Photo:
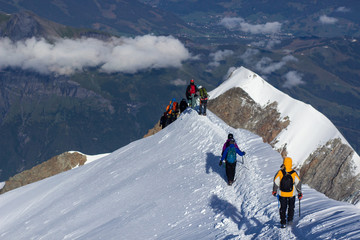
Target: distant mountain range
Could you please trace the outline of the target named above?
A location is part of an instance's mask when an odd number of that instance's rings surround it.
[[[356,151],[360,152],[360,97],[359,82],[360,56],[359,31],[356,1],[335,1],[304,3],[281,1],[274,3],[266,1],[182,1],[180,6],[178,1],[74,1],[0,1],[0,36],[16,41],[33,37],[47,39],[32,44],[54,44],[55,39],[96,39],[106,42],[113,36],[134,38],[146,34],[173,36],[181,42],[191,56],[185,57],[180,66],[160,67],[153,65],[131,72],[118,71],[103,72],[98,65],[77,66],[71,75],[63,75],[58,72],[45,73],[33,70],[47,63],[30,65],[31,61],[22,62],[22,65],[7,65],[1,61],[0,118],[0,149],[2,153],[0,181],[68,150],[76,150],[89,154],[110,152],[142,136],[157,122],[169,100],[174,97],[179,100],[183,98],[187,83],[191,79],[211,90],[219,85],[232,67],[244,66],[256,72],[274,86],[293,97],[311,105],[326,115],[337,127]],[[65,62],[57,71],[69,71]],[[49,64],[42,71],[54,70],[54,66]],[[95,52],[101,55],[104,51]]]
[[[311,36],[326,37],[337,37],[346,35],[356,37],[360,36],[359,26],[360,22],[360,17],[357,13],[360,11],[360,6],[356,0],[344,1],[337,0],[321,1],[294,1],[280,0],[276,1],[262,0],[253,1],[239,0],[139,0],[142,2],[163,10],[171,12],[190,23],[194,26],[205,31],[212,36],[224,37],[228,38],[228,36],[222,34],[216,26],[219,25],[220,20],[226,17],[232,19],[228,26],[232,26],[233,31],[251,32],[260,29],[262,24],[268,23],[267,28],[275,27],[269,23],[281,23],[281,35],[285,35],[290,34],[296,37],[307,37]]]
[[[10,1],[0,0],[0,10],[9,13],[15,13],[21,10],[26,10],[31,11],[42,17],[61,24],[81,28],[90,28],[107,32],[119,35],[138,35],[151,33],[156,34],[169,34],[178,32],[190,28],[182,20],[169,12],[158,9],[136,1],[120,1],[108,0],[104,1],[90,0],[73,1],[69,0],[56,0],[51,1],[43,0],[39,1],[35,0],[25,1]]]

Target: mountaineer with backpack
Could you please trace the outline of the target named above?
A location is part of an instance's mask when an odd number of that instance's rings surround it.
[[[223,155],[223,154],[225,150],[230,144],[230,140],[233,139],[234,139],[233,134],[231,133],[228,134],[228,139],[226,141],[223,146],[221,155]],[[237,144],[236,143],[235,141],[235,147],[238,148]]]
[[[241,151],[236,144],[232,134],[228,134],[228,139],[224,145],[225,146],[228,142],[228,146],[223,151],[221,159],[219,163],[220,167],[224,161],[226,169],[226,174],[228,181],[228,185],[230,186],[233,184],[235,175],[236,165],[236,154],[239,154],[240,156],[244,156],[246,152]]]
[[[189,84],[186,90],[186,97],[190,107],[193,108],[195,107],[196,103],[196,99],[198,91],[198,89],[196,85],[195,86],[194,81],[195,80],[191,79]]]
[[[166,112],[168,117],[168,121],[167,125],[168,125],[177,119],[177,116],[179,112],[178,103],[177,103],[175,98],[173,98],[169,103],[169,104],[166,108]]]
[[[160,119],[159,126],[163,127],[161,128],[164,129],[167,125],[168,121],[167,112],[164,112],[164,113]]]
[[[206,116],[206,112],[208,96],[207,92],[205,88],[201,86],[198,86],[200,98],[199,115],[203,115]]]
[[[278,196],[280,204],[280,210],[281,228],[286,228],[286,223],[291,226],[293,219],[294,215],[295,201],[295,188],[298,194],[299,204],[303,196],[301,190],[301,183],[300,178],[295,170],[292,169],[292,159],[289,157],[285,157],[283,164],[280,169],[275,176],[274,179],[272,195],[277,197],[277,192],[279,189],[279,196]],[[286,217],[286,210],[287,212],[287,220]]]
[[[180,103],[180,113],[184,112],[188,106],[187,102],[186,102],[185,98],[183,98]]]

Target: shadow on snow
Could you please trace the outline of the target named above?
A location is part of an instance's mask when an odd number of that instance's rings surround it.
[[[216,173],[223,178],[224,181],[227,182],[226,172],[225,169],[224,164],[221,166],[219,166],[220,156],[215,156],[213,153],[209,152],[207,153],[206,162],[206,173],[209,174],[211,168],[211,171]]]

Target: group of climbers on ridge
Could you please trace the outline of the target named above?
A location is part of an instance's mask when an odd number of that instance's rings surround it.
[[[208,97],[208,94],[206,88],[200,85],[195,85],[193,78],[192,80],[191,78],[190,83],[187,87],[186,92],[186,97],[188,102],[188,106],[192,108],[195,108],[198,97],[199,99],[199,115],[203,115],[206,116],[207,103],[209,95]]]
[[[199,115],[203,115],[206,116],[207,104],[208,96],[207,91],[203,86],[199,85],[195,85],[194,80],[191,78],[189,86],[188,84],[185,94],[186,98],[181,99],[180,106],[174,97],[167,106],[165,111],[161,117],[159,125],[164,128],[176,120],[179,115],[184,111],[185,111],[187,107],[195,108],[198,97],[200,102],[199,107]]]
[[[167,106],[165,111],[160,119],[160,123],[159,124],[162,128],[163,129],[168,125],[175,121],[177,118],[179,114],[179,110],[180,111],[178,103],[174,97],[169,103]]]

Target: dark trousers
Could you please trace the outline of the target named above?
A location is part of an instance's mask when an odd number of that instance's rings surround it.
[[[289,222],[293,221],[295,204],[295,196],[293,197],[281,197],[280,195],[279,199],[280,203],[280,214],[281,224],[286,224],[286,211],[287,213],[287,221]]]
[[[232,181],[233,183],[235,174],[236,166],[236,162],[234,163],[230,163],[226,162],[226,173],[228,181],[228,182],[231,181]]]
[[[200,114],[204,114],[204,115],[206,114],[207,104],[207,100],[200,100],[199,113]]]

